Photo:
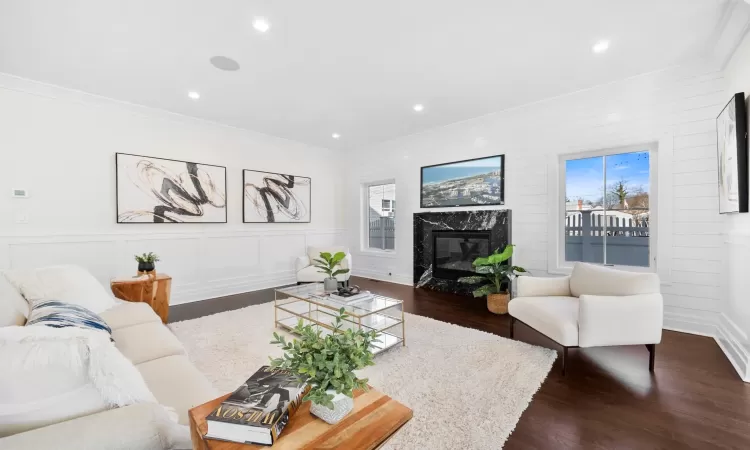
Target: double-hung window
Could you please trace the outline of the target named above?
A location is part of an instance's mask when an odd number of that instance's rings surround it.
[[[382,182],[364,185],[364,194],[365,239],[364,246],[368,249],[389,251],[395,249],[395,203],[396,185],[392,182]]]
[[[568,266],[577,261],[610,265],[648,268],[653,266],[652,250],[655,226],[652,213],[655,203],[654,163],[656,147],[651,144],[576,155],[561,155],[561,171],[563,199],[560,248],[559,253],[562,265]]]

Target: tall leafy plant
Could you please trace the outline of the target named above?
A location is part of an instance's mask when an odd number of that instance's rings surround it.
[[[527,272],[524,268],[508,264],[507,261],[512,257],[514,245],[507,245],[501,254],[497,248],[493,254],[485,258],[482,257],[478,258],[472,263],[474,270],[478,275],[474,276],[458,278],[458,282],[466,284],[475,284],[486,283],[473,291],[474,297],[481,297],[492,294],[504,293],[503,284],[510,281],[515,278],[518,274]]]
[[[301,318],[294,330],[301,338],[288,342],[285,337],[274,332],[272,344],[281,346],[285,353],[281,358],[271,358],[271,366],[293,371],[307,381],[311,388],[303,400],[309,400],[332,409],[334,396],[326,391],[330,390],[352,397],[354,389],[368,390],[367,379],[361,379],[356,376],[354,371],[374,364],[370,345],[377,340],[377,332],[373,330],[367,331],[360,329],[354,330],[350,328],[343,329],[344,322],[348,316],[342,306],[334,320],[332,333],[324,336],[319,328],[310,324],[304,325]]]
[[[347,255],[343,252],[338,252],[332,255],[330,252],[320,252],[320,258],[313,259],[315,268],[321,269],[318,272],[327,274],[329,278],[334,278],[338,275],[348,273],[349,269],[340,268],[340,263]]]

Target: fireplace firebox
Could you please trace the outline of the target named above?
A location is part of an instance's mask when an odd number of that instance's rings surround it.
[[[454,231],[434,230],[433,234],[433,276],[449,280],[455,280],[461,277],[474,275],[472,263],[477,257],[487,257],[490,253],[490,232],[482,230],[470,231]]]

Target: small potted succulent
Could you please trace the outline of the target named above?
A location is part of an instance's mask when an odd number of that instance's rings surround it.
[[[487,283],[473,291],[474,297],[480,297],[487,296],[487,306],[490,311],[497,314],[507,314],[508,308],[510,282],[521,273],[527,272],[524,268],[507,264],[513,253],[513,245],[507,245],[501,254],[497,248],[494,253],[485,258],[478,258],[472,263],[474,271],[479,275],[459,278],[457,282],[469,284]]]
[[[145,273],[151,273],[155,271],[155,263],[161,259],[157,255],[152,252],[147,253],[143,253],[142,255],[135,255],[135,259],[138,263],[138,272],[142,274]]]
[[[349,273],[349,269],[340,268],[340,263],[347,255],[343,252],[338,252],[332,255],[330,252],[320,252],[320,258],[314,259],[314,266],[320,270],[317,272],[327,274],[329,276],[324,279],[324,290],[327,292],[336,292],[338,288],[338,282],[336,278],[337,275]]]
[[[300,340],[287,341],[285,337],[274,332],[272,344],[281,346],[285,353],[281,358],[270,358],[272,367],[287,369],[297,374],[310,385],[310,390],[302,400],[312,402],[310,412],[330,424],[337,423],[353,409],[353,390],[357,389],[368,390],[368,379],[358,378],[354,371],[374,365],[371,344],[377,341],[377,332],[373,330],[342,328],[348,316],[342,306],[335,318],[331,332],[324,335],[320,327],[310,324],[304,325],[301,319],[293,331],[300,336]]]

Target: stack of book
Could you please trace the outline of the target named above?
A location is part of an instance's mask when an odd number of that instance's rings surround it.
[[[251,444],[271,445],[276,441],[291,417],[298,409],[302,398],[309,389],[305,382],[301,381],[295,373],[282,369],[275,369],[268,366],[263,366],[235,391],[213,412],[206,419],[208,427],[206,438]]]
[[[357,294],[348,296],[344,296],[334,293],[330,294],[329,297],[336,302],[348,304],[366,300],[373,298],[373,295],[368,291],[364,291]]]

